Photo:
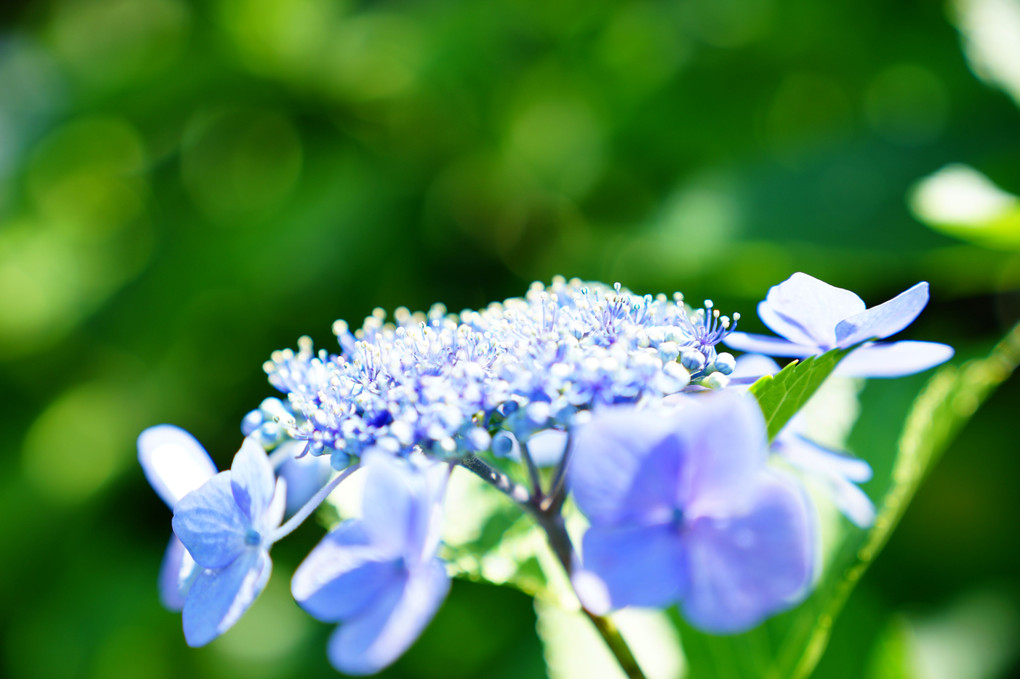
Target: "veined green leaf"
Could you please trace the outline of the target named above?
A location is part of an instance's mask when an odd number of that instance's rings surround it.
[[[933,375],[911,406],[894,452],[895,458],[888,476],[882,480],[877,520],[868,532],[849,529],[832,555],[813,593],[799,606],[743,634],[728,636],[712,636],[693,629],[674,612],[674,620],[680,630],[683,648],[693,679],[801,679],[810,675],[826,647],[833,622],[853,588],[886,542],[927,471],[994,388],[1007,378],[1020,362],[1020,328],[1018,324],[986,358],[969,361],[960,367],[945,366]]]
[[[818,356],[809,357],[801,361],[793,361],[777,374],[764,376],[750,387],[750,391],[756,398],[765,416],[769,439],[773,440],[786,424],[807,402],[846,355],[856,347],[846,349],[835,349]]]

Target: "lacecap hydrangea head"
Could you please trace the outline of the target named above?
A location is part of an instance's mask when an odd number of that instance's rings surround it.
[[[734,364],[732,356],[716,351],[716,345],[734,328],[710,303],[697,311],[686,306],[681,295],[636,295],[620,287],[556,278],[549,287],[534,283],[525,296],[454,315],[438,304],[425,314],[398,309],[390,323],[379,309],[354,333],[344,321],[333,325],[342,350],[338,355],[314,350],[309,339],[303,337],[297,349],[275,352],[266,367],[271,383],[287,395],[287,411],[274,419],[291,439],[306,441],[310,454],[330,454],[337,469],[371,448],[402,455],[418,449],[441,459],[454,459],[469,452],[487,449],[498,430],[508,431],[521,441],[542,430],[569,427],[578,412],[613,404],[645,402],[687,390],[724,387]],[[252,417],[251,425],[266,430],[266,413]],[[277,434],[272,425],[266,435]]]

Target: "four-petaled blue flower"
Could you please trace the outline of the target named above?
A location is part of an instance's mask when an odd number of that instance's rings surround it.
[[[202,570],[188,590],[182,613],[185,638],[190,646],[204,646],[230,628],[243,614],[265,587],[271,572],[270,547],[284,514],[286,491],[283,479],[274,480],[273,470],[264,449],[247,437],[233,460],[230,471],[219,473],[199,488],[184,496],[174,507],[173,528],[176,535]]]
[[[758,306],[758,314],[764,324],[783,338],[739,332],[732,332],[722,340],[731,348],[774,356],[801,358],[877,339],[883,339],[901,331],[917,318],[929,300],[928,283],[921,282],[883,304],[870,308],[854,292],[832,286],[804,273],[795,273],[789,279],[771,288],[766,297]],[[953,349],[945,344],[917,341],[898,341],[889,343],[866,343],[844,359],[836,369],[836,374],[861,377],[897,377],[922,371],[944,362],[953,356]]]
[[[770,615],[790,607],[804,596],[812,580],[817,546],[813,510],[801,487],[790,477],[765,465],[768,457],[764,419],[755,401],[745,394],[727,392],[688,400],[673,410],[614,408],[598,413],[577,432],[569,480],[576,503],[592,524],[583,539],[583,569],[573,578],[583,602],[596,612],[631,605],[659,608],[678,602],[690,624],[712,633],[733,633],[748,629]]]
[[[341,623],[329,642],[328,652],[331,663],[342,673],[360,675],[376,673],[393,662],[416,640],[448,594],[450,579],[441,560],[436,557],[447,466],[439,463],[427,469],[415,469],[409,462],[376,452],[366,457],[363,503],[362,517],[344,522],[324,538],[297,570],[292,582],[292,593],[301,606],[319,621]]]
[[[210,480],[217,472],[216,467],[206,451],[193,436],[181,428],[171,425],[157,425],[144,430],[140,435],[137,442],[139,461],[147,480],[163,501],[173,510],[181,498]],[[185,598],[192,582],[201,570],[176,536],[172,534],[160,569],[159,582],[160,597],[164,606],[172,611],[180,611],[184,605]]]

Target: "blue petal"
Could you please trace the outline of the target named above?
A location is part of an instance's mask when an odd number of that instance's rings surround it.
[[[834,476],[839,476],[858,482],[866,482],[872,478],[872,469],[865,460],[832,450],[819,445],[798,434],[787,434],[785,429],[778,438],[776,448],[781,455],[799,468]]]
[[[204,449],[193,436],[181,428],[171,425],[158,425],[144,430],[139,437],[137,443],[139,461],[149,483],[166,504],[172,509],[180,499],[206,482],[217,473],[216,467]]]
[[[177,537],[172,534],[161,565],[158,582],[161,603],[170,611],[178,612],[183,608],[186,596],[194,579],[202,569],[196,563]]]
[[[250,437],[246,437],[231,466],[231,487],[236,504],[247,518],[250,525],[259,527],[262,523],[262,515],[269,506],[275,488],[275,477],[272,466],[264,449]]]
[[[527,441],[529,453],[536,466],[541,467],[549,467],[557,465],[561,460],[568,441],[568,436],[565,431],[553,429],[546,429],[536,433]]]
[[[801,489],[793,482],[776,474],[764,473],[752,496],[753,506],[746,515],[731,517],[706,517],[696,520],[688,527],[685,544],[688,550],[690,587],[680,606],[690,623],[703,631],[720,634],[735,633],[751,628],[770,615],[792,606],[805,594],[812,579],[816,547],[813,513]]]
[[[772,359],[764,355],[751,353],[742,355],[736,359],[734,369],[729,376],[731,385],[750,385],[764,375],[773,375],[780,371],[780,366]]]
[[[841,320],[865,311],[866,307],[864,301],[851,291],[836,287],[803,273],[795,273],[789,279],[771,288],[763,302],[758,305],[760,319],[773,331],[797,344],[827,349],[835,346],[835,327]]]
[[[223,570],[205,570],[197,578],[189,591],[183,610],[182,616],[185,639],[189,646],[196,647],[206,645],[235,624],[263,590],[270,576],[272,568],[269,556],[265,550],[252,548]]]
[[[689,451],[684,467],[677,505],[691,516],[736,512],[748,499],[750,489],[768,458],[766,428],[764,417],[755,399],[744,392],[724,391],[699,399],[698,408],[685,409],[682,427]]]
[[[444,513],[443,505],[451,469],[446,463],[430,463],[420,471],[424,482],[424,489],[415,505],[415,514],[412,520],[408,543],[405,547],[404,557],[409,567],[413,570],[419,565],[433,559],[441,541]]]
[[[863,460],[829,450],[811,442],[798,435],[781,435],[776,450],[784,459],[810,477],[821,483],[835,506],[858,527],[865,528],[873,524],[875,517],[875,508],[869,497],[851,481],[866,482],[872,477],[871,467]]]
[[[870,339],[883,339],[901,331],[914,321],[929,301],[929,287],[927,282],[921,282],[888,301],[853,316],[847,317],[836,326],[836,335],[838,346],[847,347]]]
[[[188,494],[177,504],[172,523],[174,532],[197,562],[205,568],[216,569],[225,567],[237,558],[245,549],[245,540],[249,526],[236,503],[231,488],[230,472],[220,472],[200,488]]]
[[[619,528],[594,526],[585,533],[583,540],[583,568],[599,578],[606,588],[610,607],[617,608],[626,606],[665,607],[680,599],[688,584],[684,551],[679,527],[671,524],[640,526]]]
[[[367,456],[363,464],[365,471],[362,502],[362,517],[365,531],[379,550],[396,558],[405,552],[411,538],[412,525],[416,518],[415,504],[422,501],[425,490],[425,479],[407,461],[395,458],[385,453],[375,453]]]
[[[409,573],[404,587],[392,589],[378,599],[368,612],[341,625],[330,639],[328,650],[330,661],[340,672],[353,675],[373,674],[390,665],[411,646],[434,616],[449,591],[450,579],[440,561],[434,561]]]
[[[866,377],[887,378],[904,376],[923,371],[949,360],[954,355],[954,348],[937,342],[908,341],[864,345],[842,360],[834,372],[835,375],[849,377]]]
[[[613,523],[642,512],[633,502],[641,499],[641,489],[635,489],[635,481],[650,456],[654,457],[641,476],[661,490],[661,484],[667,484],[664,495],[658,492],[650,499],[652,504],[672,505],[671,499],[675,494],[677,478],[678,453],[670,457],[669,448],[678,446],[672,435],[678,427],[678,410],[665,417],[661,413],[625,406],[595,411],[590,422],[580,426],[574,439],[568,479],[576,504],[593,523]],[[667,474],[656,476],[652,471],[663,467],[674,469],[672,478]]]
[[[799,358],[817,354],[818,349],[817,345],[806,346],[788,341],[784,339],[764,335],[740,332],[732,332],[723,339],[723,343],[733,349],[748,352],[754,352],[771,356],[788,357],[795,357]]]
[[[291,585],[293,597],[310,615],[324,622],[339,622],[359,614],[371,603],[393,587],[402,588],[406,570],[390,555],[379,551],[363,529],[362,521],[351,520],[343,523],[327,535],[312,551],[295,572]]]
[[[329,481],[333,471],[327,456],[304,455],[300,457],[289,456],[279,468],[279,475],[286,480],[287,487],[286,500],[286,513],[292,514],[298,511],[317,492]]]

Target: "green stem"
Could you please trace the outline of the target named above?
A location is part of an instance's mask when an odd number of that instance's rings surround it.
[[[561,513],[562,501],[552,503],[542,502],[541,496],[532,496],[521,486],[473,454],[460,459],[459,464],[509,496],[525,511],[532,516],[545,533],[550,546],[570,580],[576,556]],[[598,615],[587,609],[582,602],[581,607],[586,617],[590,620],[626,675],[630,679],[647,679],[628,645],[613,622],[607,617]]]
[[[586,617],[590,620],[626,675],[631,679],[647,679],[625,640],[612,620],[607,617],[595,614],[582,604],[581,608]],[[538,511],[536,518],[540,526],[546,533],[550,545],[563,567],[569,579],[572,574],[575,557],[570,539],[561,515]]]

